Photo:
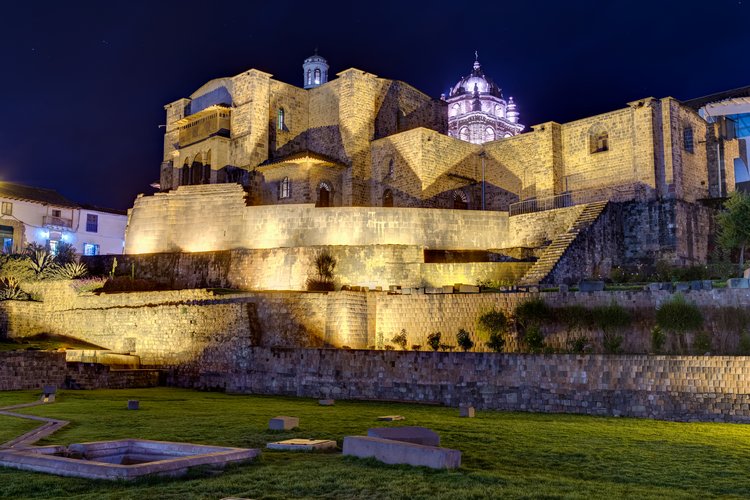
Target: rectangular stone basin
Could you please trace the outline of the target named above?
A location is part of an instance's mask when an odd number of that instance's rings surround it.
[[[203,466],[222,467],[227,464],[249,461],[259,455],[260,450],[202,445],[195,444],[132,439],[74,444],[67,447],[57,446],[17,449],[0,449],[0,465],[18,469],[50,473],[58,475],[96,479],[131,479],[148,475],[159,475],[178,476],[185,473],[190,467]]]

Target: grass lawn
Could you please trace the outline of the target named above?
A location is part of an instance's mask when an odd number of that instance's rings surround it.
[[[431,499],[500,498],[671,498],[750,497],[750,427],[734,424],[673,423],[647,420],[604,418],[571,415],[479,412],[474,419],[459,419],[457,409],[403,404],[337,401],[334,407],[321,407],[313,400],[276,397],[240,396],[160,388],[136,390],[62,391],[53,405],[24,409],[28,413],[71,420],[71,424],[44,442],[57,444],[130,437],[261,448],[269,441],[295,437],[329,438],[341,443],[344,435],[365,435],[368,427],[382,425],[374,420],[380,414],[402,414],[407,421],[384,425],[423,425],[439,432],[443,445],[463,451],[462,468],[451,472],[379,464],[373,461],[350,459],[337,454],[274,452],[266,451],[254,463],[231,467],[220,474],[200,470],[180,479],[154,478],[125,483],[86,480],[0,469],[0,498],[153,498],[166,499],[242,497],[261,499],[280,498],[427,498]],[[301,417],[298,431],[272,433],[267,428],[268,419],[279,414]],[[34,400],[38,395],[31,392],[0,392],[0,406]],[[125,410],[127,399],[140,399],[142,409],[136,412]],[[11,435],[8,417],[0,419],[0,436]]]

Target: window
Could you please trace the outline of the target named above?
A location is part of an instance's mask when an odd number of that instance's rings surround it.
[[[51,239],[50,238],[48,247],[49,245],[50,254],[54,256],[56,256],[58,251],[58,248],[59,240],[55,240]]]
[[[309,68],[307,71],[307,83],[309,86],[312,82],[311,75],[311,71]]]
[[[285,130],[286,126],[285,121],[285,112],[283,108],[279,108],[278,110],[277,121],[277,130],[281,131]]]
[[[485,131],[485,141],[489,142],[490,141],[494,141],[496,137],[494,129],[490,127],[487,127]]]
[[[279,197],[280,199],[289,198],[290,196],[290,182],[288,177],[286,177],[280,182],[279,187]]]
[[[86,227],[86,231],[95,233],[98,232],[98,214],[87,214]]]
[[[318,198],[318,202],[315,206],[322,207],[331,207],[331,195],[332,187],[326,182],[322,182],[319,186]]]
[[[595,127],[590,130],[589,135],[590,149],[590,153],[596,153],[601,152],[608,151],[608,131]]]
[[[690,153],[694,153],[694,144],[693,129],[689,126],[685,126],[683,130],[683,147],[686,151]]]
[[[54,210],[51,210],[52,217],[61,217],[61,210],[57,209],[52,209]]]
[[[99,255],[99,244],[85,243],[83,247],[83,255],[88,256],[92,256]]]
[[[464,210],[468,209],[468,198],[465,192],[461,191],[454,191],[453,196],[453,208],[456,209]]]
[[[13,238],[14,230],[12,226],[4,226],[0,225],[0,243],[2,246],[0,250],[4,254],[11,254],[13,251]]]
[[[394,160],[390,158],[387,169],[386,177],[390,178],[393,177],[395,169],[394,166]]]
[[[321,83],[321,70],[318,68],[317,67],[314,71],[314,82],[317,86],[318,85]]]
[[[11,202],[2,202],[2,212],[1,210],[2,215],[12,215],[13,211],[13,203]]]
[[[465,141],[469,141],[469,131],[468,127],[464,127],[460,129],[459,134],[459,139]]]

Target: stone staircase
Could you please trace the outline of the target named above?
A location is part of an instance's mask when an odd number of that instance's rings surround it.
[[[580,233],[584,231],[589,227],[600,217],[607,205],[607,201],[588,203],[575,221],[567,231],[556,236],[548,246],[543,251],[540,257],[521,279],[518,284],[523,286],[540,284],[553,270],[570,246],[576,239]]]

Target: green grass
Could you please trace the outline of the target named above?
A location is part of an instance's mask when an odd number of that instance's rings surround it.
[[[71,424],[44,442],[66,444],[85,441],[132,437],[262,448],[268,441],[296,437],[335,438],[340,444],[345,435],[365,435],[367,428],[380,425],[374,418],[384,414],[403,414],[407,421],[388,425],[423,425],[440,433],[443,445],[463,452],[462,468],[451,472],[379,464],[373,461],[346,458],[338,454],[302,454],[264,451],[261,459],[250,464],[231,467],[219,475],[199,470],[182,479],[152,478],[129,483],[111,483],[0,469],[0,498],[219,498],[233,496],[263,499],[278,498],[401,498],[449,499],[464,498],[738,498],[750,496],[750,431],[745,425],[681,423],[554,414],[478,412],[475,419],[459,419],[457,409],[403,404],[337,401],[334,407],[321,407],[313,400],[276,397],[238,396],[162,388],[137,390],[61,391],[55,404],[27,409],[28,413],[71,420]],[[300,430],[279,433],[267,431],[268,419],[277,415],[300,416]],[[0,406],[36,399],[37,394],[30,392],[0,393]],[[142,411],[125,410],[127,399],[140,399]]]
[[[38,350],[79,349],[101,349],[101,347],[70,337],[59,335],[45,333],[18,339],[0,339],[0,351],[27,350],[27,349]]]

